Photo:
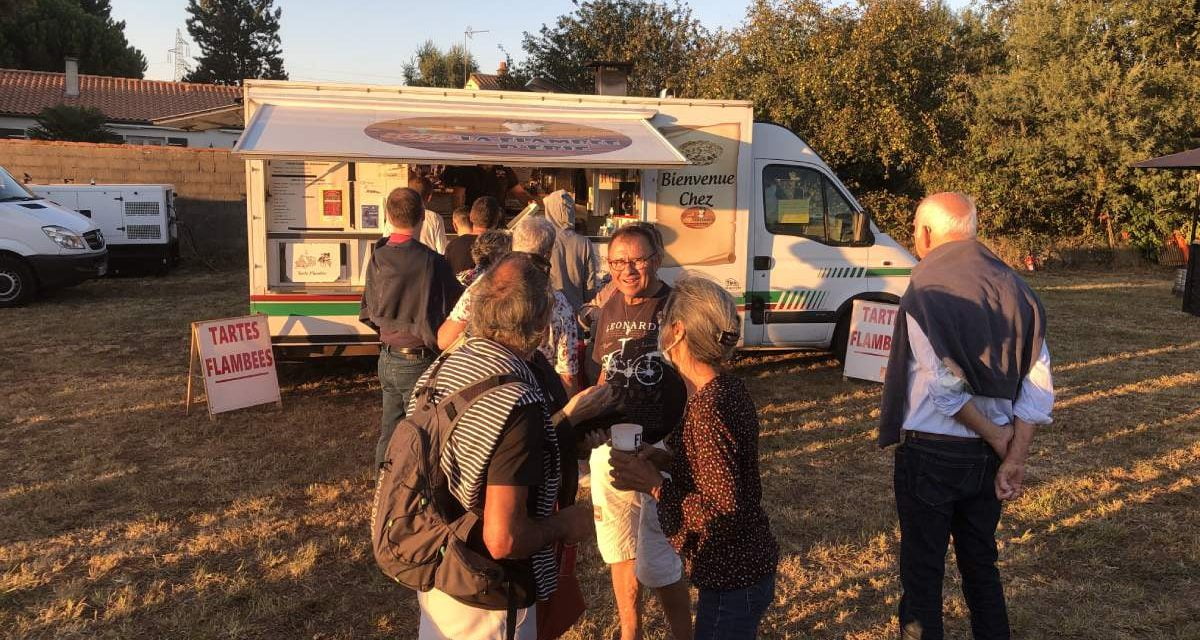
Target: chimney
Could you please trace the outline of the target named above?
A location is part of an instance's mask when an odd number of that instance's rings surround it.
[[[508,64],[506,60],[501,60],[498,65],[496,75],[501,76],[508,74]]]
[[[68,98],[77,98],[80,94],[80,86],[78,68],[78,59],[73,57],[67,57],[65,60],[65,78],[64,95]]]
[[[593,68],[595,73],[595,95],[602,95],[625,96],[628,92],[628,79],[633,67],[632,63],[607,61],[595,61],[586,66]]]

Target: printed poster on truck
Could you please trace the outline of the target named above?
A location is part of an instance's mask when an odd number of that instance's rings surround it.
[[[190,411],[194,368],[198,363],[203,381],[210,415],[267,403],[280,403],[281,399],[272,345],[266,315],[256,315],[197,322],[192,323],[192,341],[186,402],[186,410]]]
[[[844,376],[882,383],[890,355],[895,321],[898,313],[898,305],[860,300],[854,300],[848,337],[844,371]]]
[[[286,267],[285,274],[289,281],[299,283],[325,283],[334,282],[342,278],[341,243],[316,243],[288,242],[285,251]]]
[[[267,171],[267,225],[269,231],[333,230],[341,231],[347,228],[345,211],[350,186],[348,164],[344,162],[320,162],[293,160],[271,160],[266,163]]]
[[[691,162],[690,166],[677,169],[664,169],[659,172],[656,211],[656,222],[663,234],[666,251],[663,267],[730,264],[735,261],[737,176],[740,126],[735,123],[704,126],[677,126],[663,127],[660,132]]]

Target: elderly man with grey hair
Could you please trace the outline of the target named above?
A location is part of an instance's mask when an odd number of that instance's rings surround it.
[[[995,536],[1003,501],[1017,499],[1023,490],[1025,462],[1037,425],[1050,424],[1054,398],[1044,309],[1037,296],[1015,272],[976,240],[977,214],[972,200],[960,193],[938,193],[925,198],[916,209],[913,238],[920,261],[901,300],[883,392],[879,437],[880,446],[900,445],[895,450],[894,491],[901,533],[899,566],[902,589],[898,615],[902,639],[942,640],[942,589],[947,546],[952,538],[974,638],[978,640],[1008,640],[1010,632],[1003,589],[997,565],[998,554]]]
[[[555,289],[553,294],[554,302],[550,323],[544,340],[538,350],[561,379],[565,394],[568,398],[578,390],[579,372],[578,343],[578,328],[571,305],[562,292]],[[543,216],[528,216],[513,229],[512,251],[530,254],[535,264],[549,274],[549,258],[556,239],[556,230],[553,224]],[[447,349],[457,341],[466,330],[472,314],[473,294],[474,287],[468,287],[438,332],[438,344],[443,349]]]

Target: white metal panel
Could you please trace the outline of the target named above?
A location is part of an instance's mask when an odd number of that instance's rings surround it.
[[[428,105],[396,105],[372,109],[304,107],[266,104],[258,108],[233,152],[246,157],[324,159],[366,159],[394,162],[464,164],[492,163],[535,166],[645,168],[683,166],[689,162],[642,117],[619,113],[591,113],[586,119],[559,112],[529,108],[507,109],[505,113],[474,110],[448,112],[431,110]]]

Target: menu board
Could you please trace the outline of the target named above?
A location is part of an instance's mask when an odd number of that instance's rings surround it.
[[[364,231],[383,231],[386,227],[386,200],[391,191],[400,187],[406,187],[408,183],[408,169],[406,164],[357,163],[354,184],[357,212],[358,228]]]
[[[663,235],[666,256],[663,263],[665,267],[728,264],[735,262],[737,175],[740,126],[734,123],[705,126],[674,126],[661,128],[661,133],[691,162],[689,166],[678,169],[661,170],[659,174],[655,220]]]
[[[270,231],[344,231],[350,227],[348,211],[349,199],[349,173],[348,164],[344,162],[319,162],[295,160],[272,160],[267,163],[267,226]]]

